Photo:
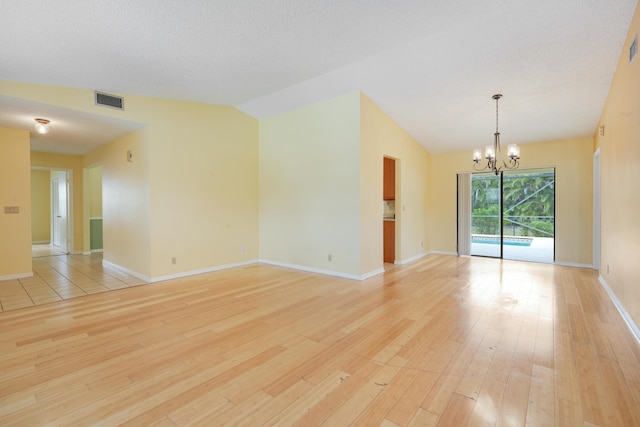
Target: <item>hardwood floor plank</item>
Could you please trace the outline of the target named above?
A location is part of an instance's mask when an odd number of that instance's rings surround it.
[[[534,365],[531,380],[531,387],[529,393],[529,401],[526,416],[526,425],[543,427],[555,425],[555,404],[554,381],[554,375],[553,370],[547,367],[538,365]]]
[[[120,272],[102,267],[99,257],[39,258],[36,278],[0,283],[0,389],[0,425],[313,425],[396,426],[419,425],[640,425],[640,347],[597,280],[597,274],[586,269],[432,254],[362,282],[259,264],[146,285]],[[29,307],[7,311],[7,305],[27,296]],[[62,299],[81,291],[81,297],[37,305],[56,294]],[[101,287],[123,288],[89,295],[84,291]]]

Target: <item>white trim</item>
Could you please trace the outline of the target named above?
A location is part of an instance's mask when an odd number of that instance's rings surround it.
[[[385,270],[384,268],[379,268],[379,269],[372,271],[363,275],[361,275],[359,280],[365,280],[380,274],[384,274]]]
[[[207,273],[233,268],[246,266],[248,265],[255,264],[259,261],[255,260],[241,261],[243,262],[214,266],[201,269],[194,270],[173,274],[155,277],[151,278],[149,281],[153,283],[163,281],[187,277],[190,276]]]
[[[555,261],[552,265],[571,267],[582,268],[593,269],[593,265],[589,264],[572,263]]]
[[[116,269],[126,273],[140,279],[145,281],[146,282],[151,283],[152,281],[150,277],[141,274],[129,269],[119,265],[103,259],[102,261],[102,265],[106,267]]]
[[[268,260],[260,259],[258,262],[265,264],[283,267],[298,270],[309,272],[322,274],[344,278],[354,280],[365,280],[374,276],[380,274],[384,273],[384,268],[380,268],[376,270],[370,272],[363,275],[357,275],[345,273],[329,270],[320,269],[311,267]]]
[[[394,264],[399,265],[404,265],[410,263],[419,259],[427,255],[429,253],[421,253],[419,254],[409,258],[402,260],[396,260]]]
[[[110,267],[124,272],[149,283],[152,283],[180,278],[222,270],[231,268],[240,267],[257,263],[257,260],[250,260],[236,263],[221,265],[183,272],[167,275],[154,277],[150,277],[131,270],[116,264],[109,261],[103,260],[102,262],[104,266]]]
[[[640,343],[640,330],[629,314],[605,280],[601,274],[597,277],[599,281],[608,295],[623,318],[634,336],[637,342]]]
[[[89,253],[89,254],[94,253],[103,253],[103,249],[91,249]]]
[[[432,254],[447,255],[458,256],[458,253],[454,252],[453,252],[433,250],[428,252],[427,251],[426,255]]]
[[[33,272],[29,272],[25,273],[21,273],[15,274],[10,275],[0,276],[0,281],[10,280],[14,280],[24,278],[28,278],[33,277]]]
[[[48,240],[43,240],[41,241],[32,241],[32,245],[39,245],[50,244],[50,241]]]

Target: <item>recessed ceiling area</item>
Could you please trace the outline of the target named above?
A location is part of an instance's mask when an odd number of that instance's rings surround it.
[[[26,130],[30,132],[31,140],[31,151],[35,151],[75,155],[83,155],[100,146],[145,126],[142,124],[64,108],[0,95],[0,127]],[[44,118],[50,120],[48,134],[37,134],[35,127],[35,118]]]
[[[267,2],[259,0],[232,2],[220,0],[180,2],[169,0],[55,2],[32,0],[9,2],[0,0],[3,9],[0,28],[0,51],[6,60],[0,61],[0,80],[16,81],[234,106],[258,119],[360,89],[432,154],[465,150],[490,143],[495,125],[493,94],[502,93],[500,122],[503,142],[521,144],[590,136],[594,134],[620,54],[627,48],[623,43],[638,0],[542,0],[531,2],[484,0],[455,0],[444,2],[417,0],[394,2],[386,0],[314,0]]]

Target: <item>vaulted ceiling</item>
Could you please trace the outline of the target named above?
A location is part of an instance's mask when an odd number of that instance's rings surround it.
[[[407,0],[399,2],[384,0],[238,0],[194,0],[186,2],[171,0],[58,0],[0,0],[0,79],[235,106],[254,117],[261,118],[360,89],[432,153],[466,150],[491,143],[495,125],[494,93],[504,94],[500,104],[500,127],[503,143],[526,143],[589,136],[594,134],[620,53],[629,47],[623,45],[637,0],[561,0],[514,1],[500,0]],[[10,111],[30,105],[0,96],[0,126],[6,126]],[[79,113],[73,122],[74,112],[66,111],[70,123],[89,123],[92,119],[116,128],[120,125]],[[123,132],[138,125],[122,122]]]

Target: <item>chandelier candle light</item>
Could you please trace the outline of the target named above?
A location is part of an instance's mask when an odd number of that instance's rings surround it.
[[[489,145],[485,147],[484,158],[488,161],[484,167],[480,167],[480,163],[482,160],[482,154],[481,149],[477,148],[473,151],[474,170],[478,171],[487,170],[492,171],[497,175],[504,169],[516,169],[519,165],[519,147],[515,144],[508,144],[507,154],[508,162],[502,157],[500,142],[500,134],[498,128],[498,105],[499,99],[503,96],[500,94],[495,94],[492,98],[496,100],[496,130],[494,134],[494,141],[493,146]],[[498,156],[500,157],[499,162],[502,164],[498,165]]]

